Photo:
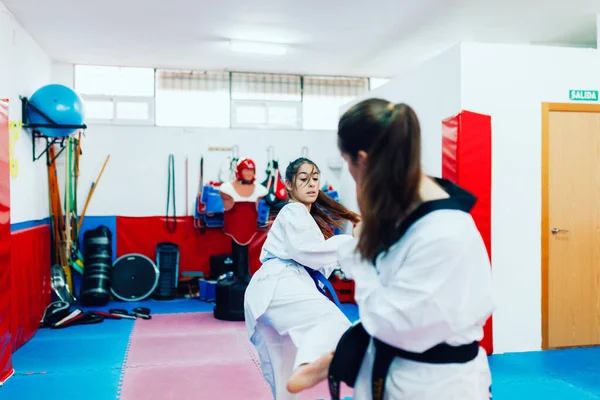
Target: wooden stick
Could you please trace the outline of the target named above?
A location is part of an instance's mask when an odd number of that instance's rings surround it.
[[[74,292],[71,269],[69,263],[72,245],[71,232],[71,190],[70,179],[72,174],[71,155],[71,137],[67,137],[66,141],[67,151],[65,158],[65,185],[66,189],[65,200],[65,221],[64,244],[64,261],[63,268],[65,272],[67,283],[72,294]]]
[[[110,157],[110,153],[105,160],[105,161],[99,174],[96,180],[91,186],[85,205],[78,223],[78,232],[82,231],[81,230],[82,223],[86,213],[89,204],[96,187],[98,184],[105,168]]]

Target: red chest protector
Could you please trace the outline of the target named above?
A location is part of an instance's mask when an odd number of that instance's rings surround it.
[[[237,243],[242,246],[247,245],[252,241],[257,232],[258,217],[257,206],[256,202],[235,202],[234,206],[229,210],[224,212],[224,226],[223,224],[224,233],[232,238]]]

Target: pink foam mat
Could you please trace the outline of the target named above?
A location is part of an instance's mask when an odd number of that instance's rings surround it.
[[[131,342],[127,365],[131,367],[155,365],[161,365],[210,363],[220,361],[248,359],[246,339],[239,334],[229,333],[206,335],[197,334],[170,336],[160,336],[141,337]]]
[[[272,400],[271,390],[261,374],[255,349],[248,339],[243,322],[228,322],[216,320],[211,313],[194,313],[154,315],[152,320],[137,320],[132,334],[120,392],[120,400],[156,399],[165,400],[173,399],[242,400]],[[301,394],[300,400],[329,399],[327,384],[324,382],[318,386]],[[343,396],[350,396],[350,391],[344,387],[342,391]]]
[[[244,400],[272,400],[270,391],[255,364],[249,358],[245,360],[229,361],[225,363],[196,364],[134,368],[126,370],[121,391],[121,400],[188,400],[197,400],[201,399],[212,400]]]
[[[212,312],[198,312],[196,313],[166,314],[161,314],[153,315],[151,320],[138,319],[135,324],[133,333],[135,337],[144,336],[166,336],[211,334],[227,332],[237,332],[244,331],[245,327],[244,322],[237,322],[221,321],[214,318]]]

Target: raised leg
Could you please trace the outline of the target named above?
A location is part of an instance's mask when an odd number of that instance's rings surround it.
[[[287,390],[291,393],[297,393],[315,386],[321,382],[327,379],[329,367],[333,358],[334,351],[322,356],[314,362],[300,365],[292,374],[290,378],[287,382]]]

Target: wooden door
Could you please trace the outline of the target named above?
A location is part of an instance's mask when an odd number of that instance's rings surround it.
[[[548,111],[547,124],[548,133],[547,142],[548,159],[547,172],[547,223],[544,229],[548,229],[545,236],[547,240],[547,329],[546,348],[558,348],[600,345],[600,112],[572,111]]]

